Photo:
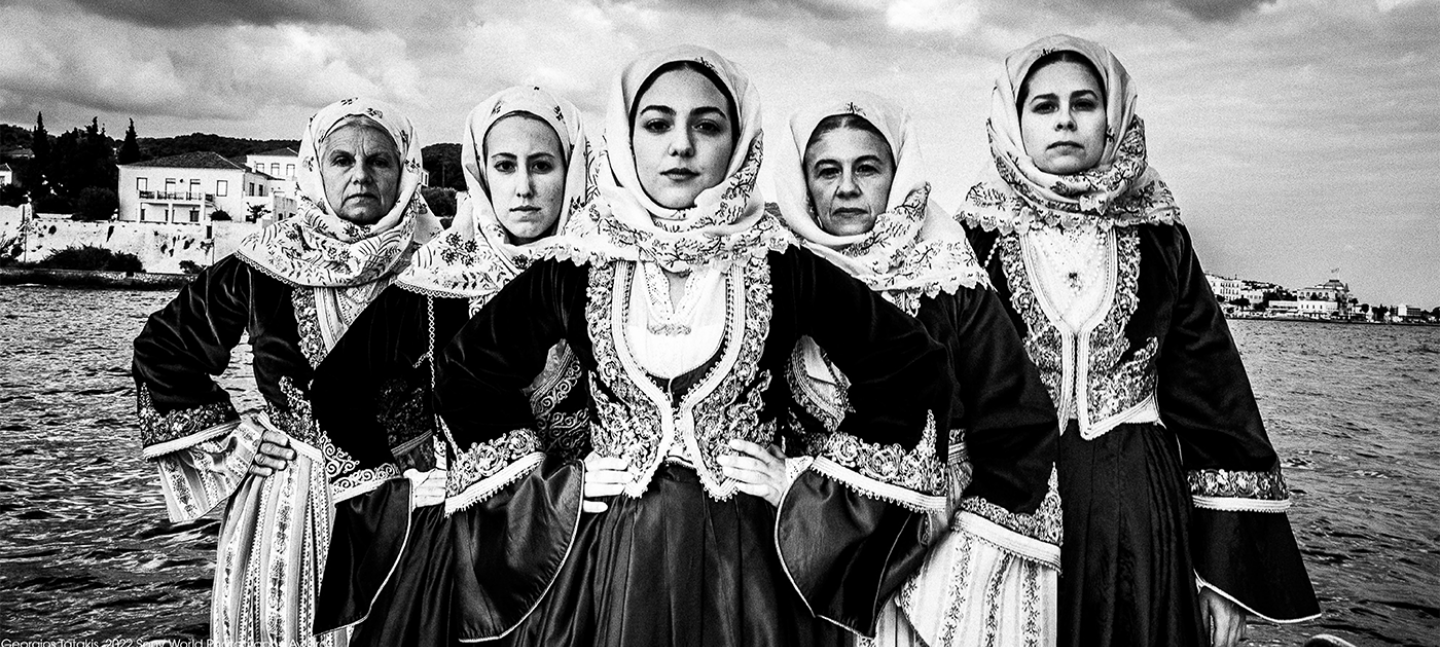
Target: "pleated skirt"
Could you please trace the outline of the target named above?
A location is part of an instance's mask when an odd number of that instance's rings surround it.
[[[1082,438],[1073,420],[1059,442],[1059,487],[1064,513],[1061,578],[1059,584],[1059,644],[1066,647],[1147,646],[1185,647],[1202,645],[1199,605],[1188,537],[1190,499],[1176,442],[1170,432],[1154,424],[1126,424],[1089,441]]]
[[[794,589],[780,563],[774,537],[775,511],[765,500],[740,493],[721,503],[705,493],[693,469],[668,463],[658,470],[645,494],[638,498],[619,496],[608,499],[608,511],[584,515],[569,556],[539,608],[501,643],[520,646],[695,647],[837,645],[843,638],[838,628],[814,617]]]

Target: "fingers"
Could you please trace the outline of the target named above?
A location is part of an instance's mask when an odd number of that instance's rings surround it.
[[[249,472],[261,476],[269,476],[275,473],[276,471],[285,469],[289,463],[289,459],[293,457],[293,451],[277,447],[278,451],[289,452],[291,455],[287,458],[279,458],[270,454],[257,452],[254,456]]]
[[[261,439],[262,443],[269,443],[283,447],[288,447],[289,443],[289,438],[284,434],[275,430],[267,429],[262,434]]]
[[[768,447],[764,447],[752,442],[737,439],[733,439],[728,442],[730,448],[757,461],[768,464],[778,462],[783,463],[784,459],[784,455],[778,455],[778,448],[772,445]],[[770,452],[773,448],[775,453]]]
[[[778,507],[780,499],[780,494],[776,488],[767,484],[754,484],[737,482],[736,487],[740,492],[761,498],[774,506]]]
[[[582,503],[582,513],[598,513],[608,511],[608,506],[606,503],[599,501],[584,500]]]
[[[1205,632],[1209,642],[1212,647],[1219,647],[1218,634],[1215,619],[1212,610],[1210,601],[1207,596],[1201,595],[1201,611],[1202,627]]]
[[[629,464],[627,460],[619,457],[605,457],[593,452],[586,456],[584,463],[587,471],[608,470],[623,470],[627,469]]]

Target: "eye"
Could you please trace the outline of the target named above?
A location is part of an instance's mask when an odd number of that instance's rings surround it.
[[[1083,111],[1093,111],[1099,108],[1099,102],[1092,98],[1087,97],[1074,100],[1072,103],[1075,109]]]
[[[547,174],[555,170],[556,166],[553,162],[547,159],[543,159],[532,162],[531,167],[533,172],[540,174]]]
[[[858,174],[868,176],[878,175],[880,173],[880,169],[878,165],[871,163],[863,163],[858,166],[856,170]]]
[[[840,175],[840,170],[838,166],[831,165],[827,165],[817,168],[814,172],[814,176],[821,179],[834,179]]]
[[[369,158],[369,162],[373,167],[384,169],[390,168],[393,166],[393,162],[390,156],[384,155],[378,155]]]
[[[648,132],[657,134],[667,132],[670,128],[670,121],[665,119],[655,118],[642,121],[642,129]]]
[[[513,160],[505,159],[497,159],[492,164],[492,168],[498,172],[505,174],[513,173],[516,169],[516,164]]]
[[[697,131],[707,135],[718,135],[725,131],[724,126],[713,120],[705,119],[697,122],[694,127]]]
[[[332,166],[347,167],[351,166],[354,162],[353,156],[344,151],[334,151],[327,158],[328,163]]]

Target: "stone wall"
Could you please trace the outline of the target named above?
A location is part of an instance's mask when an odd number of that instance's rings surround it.
[[[211,221],[207,223],[153,223],[110,221],[77,221],[52,217],[30,218],[27,207],[0,207],[0,257],[11,258],[24,262],[39,262],[54,252],[65,248],[89,245],[136,255],[148,273],[182,273],[181,262],[189,260],[202,268],[233,252],[243,238],[259,229],[261,224],[238,221]]]

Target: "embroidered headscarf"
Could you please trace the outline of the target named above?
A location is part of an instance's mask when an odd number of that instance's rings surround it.
[[[271,276],[293,285],[313,287],[354,287],[374,282],[402,268],[413,245],[424,243],[442,228],[430,211],[418,192],[422,174],[421,153],[411,122],[388,104],[368,99],[353,98],[337,102],[320,110],[310,119],[300,145],[300,157],[297,171],[298,213],[244,238],[235,254]],[[378,222],[368,225],[352,223],[339,217],[328,201],[320,168],[325,141],[340,125],[354,123],[353,117],[365,118],[382,128],[396,144],[401,170],[396,203]]]
[[[462,138],[462,165],[469,196],[457,205],[457,214],[449,230],[417,251],[411,266],[395,282],[408,290],[437,296],[470,298],[476,306],[497,292],[534,259],[545,244],[544,239],[525,245],[512,244],[491,203],[489,188],[485,181],[483,153],[485,137],[493,126],[502,119],[516,114],[537,118],[553,129],[559,139],[565,172],[564,199],[555,227],[556,234],[563,231],[572,213],[594,199],[595,185],[587,175],[590,170],[590,147],[585,135],[580,112],[573,104],[536,87],[518,86],[500,91],[479,104],[469,113]]]
[[[789,141],[781,146],[776,177],[778,203],[786,226],[811,250],[848,272],[913,315],[920,296],[954,292],[961,286],[989,285],[959,225],[929,198],[930,190],[916,134],[908,113],[880,97],[867,92],[852,92],[794,113],[789,122]],[[881,132],[897,166],[884,214],[878,214],[871,232],[845,236],[828,234],[821,228],[808,189],[803,162],[807,146],[821,121],[836,115],[853,115],[863,118]]]
[[[1053,35],[1036,41],[1009,54],[995,85],[987,128],[995,171],[970,190],[959,215],[968,225],[1005,232],[1047,225],[1069,228],[1087,223],[1101,228],[1153,223],[1175,223],[1180,216],[1170,191],[1148,164],[1142,119],[1135,114],[1137,94],[1128,72],[1108,49],[1091,41],[1065,35]],[[1058,51],[1071,51],[1087,59],[1099,74],[1105,97],[1107,124],[1105,149],[1096,168],[1071,175],[1056,175],[1040,170],[1024,149],[1017,96],[1022,85],[1038,59]]]
[[[562,256],[595,257],[653,261],[672,271],[685,271],[695,265],[753,253],[778,233],[777,223],[765,214],[763,200],[755,185],[762,158],[761,112],[758,93],[742,69],[710,49],[684,45],[647,53],[625,67],[615,85],[608,106],[603,152],[598,164],[599,199],[571,220],[565,240],[556,242]],[[663,65],[688,61],[704,66],[718,78],[735,105],[738,136],[724,181],[700,193],[693,208],[671,209],[659,205],[640,186],[631,140],[631,112],[641,86]]]

